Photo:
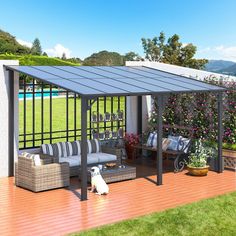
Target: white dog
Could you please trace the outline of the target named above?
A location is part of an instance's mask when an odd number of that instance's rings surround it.
[[[92,184],[91,192],[94,192],[95,188],[97,192],[96,194],[102,195],[103,194],[108,194],[109,192],[109,188],[107,184],[105,182],[100,173],[100,171],[98,167],[92,167],[90,171],[91,173],[91,186]]]

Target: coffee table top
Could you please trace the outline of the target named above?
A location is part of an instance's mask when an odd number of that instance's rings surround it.
[[[102,174],[110,174],[120,172],[122,172],[133,171],[131,170],[136,171],[136,167],[134,167],[127,165],[123,165],[121,166],[106,168],[104,168],[104,165],[102,170],[100,170],[101,175]],[[90,169],[92,168],[88,168],[88,172]]]
[[[136,167],[134,167],[126,165],[122,165],[122,167],[120,166],[111,168],[107,168],[102,170],[101,173],[108,173],[119,172],[123,172],[127,171],[136,170]]]
[[[125,165],[124,167],[119,166],[111,168],[108,168],[104,169],[101,171],[100,172],[106,183],[109,183],[121,181],[125,180],[132,179],[136,178],[136,167],[132,167],[132,166]],[[89,173],[90,168],[88,168],[88,172],[87,172],[89,177],[88,178],[89,183],[91,180],[91,176],[90,171]]]

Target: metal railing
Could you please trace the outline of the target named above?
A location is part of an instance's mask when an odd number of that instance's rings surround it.
[[[49,85],[35,79],[30,79],[26,77],[20,80],[19,103],[19,148],[24,149],[38,147],[44,143],[52,143],[60,141],[67,141],[80,140],[81,132],[80,126],[81,122],[80,115],[80,99],[77,94]],[[113,113],[117,110],[123,109],[124,113],[124,122],[117,121],[117,122],[112,121],[99,123],[99,126],[95,128],[102,132],[109,130],[112,132],[122,127],[125,132],[126,128],[126,97],[101,97],[96,100],[96,104],[93,104],[88,112],[88,126],[87,128],[88,138],[92,138],[93,125],[91,121],[92,112],[102,113],[109,112]],[[62,115],[66,117],[62,121],[61,127],[55,127],[54,122],[55,124],[57,118]],[[54,106],[57,99],[62,99],[65,106],[65,108],[59,108]],[[91,99],[88,104],[92,104]]]

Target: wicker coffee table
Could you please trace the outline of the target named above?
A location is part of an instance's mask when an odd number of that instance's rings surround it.
[[[106,183],[110,183],[115,182],[132,179],[135,179],[136,177],[136,167],[132,167],[132,166],[125,165],[125,168],[121,168],[117,167],[104,169],[101,171],[101,174],[104,179]],[[91,175],[89,171],[88,172],[88,181],[91,182]]]

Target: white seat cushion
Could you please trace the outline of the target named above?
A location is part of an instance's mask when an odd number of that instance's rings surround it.
[[[117,159],[116,155],[105,153],[99,152],[101,153],[96,153],[98,157],[98,162],[105,162],[112,161],[116,161]]]
[[[91,153],[87,155],[87,164],[96,164],[101,162],[116,161],[117,159],[118,158],[114,155],[106,153],[102,153],[101,152],[97,153]],[[79,166],[81,165],[81,156],[71,156],[67,157],[60,157],[59,160],[60,164],[62,162],[68,162],[70,167]]]
[[[99,161],[98,154],[100,153],[89,153],[87,156],[87,164],[97,164]]]
[[[71,156],[67,157],[60,157],[59,160],[60,164],[62,162],[68,162],[70,167],[77,166],[81,165],[81,156]]]

